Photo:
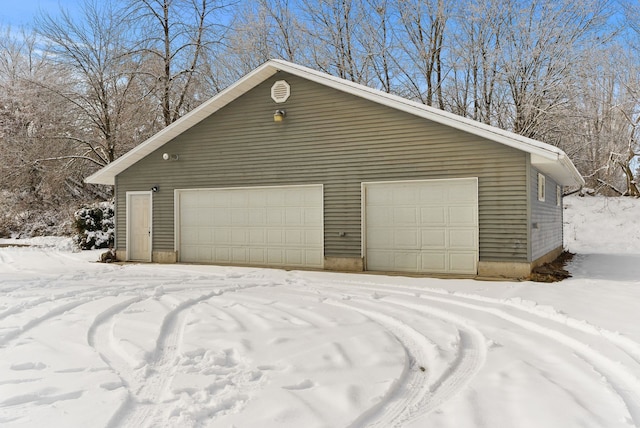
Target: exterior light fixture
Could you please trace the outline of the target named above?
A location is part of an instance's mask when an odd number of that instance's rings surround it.
[[[151,189],[152,192],[155,193],[159,191],[159,187],[158,185],[154,185]]]
[[[286,111],[284,110],[276,110],[273,117],[274,117],[274,122],[282,122],[284,119],[286,115]]]
[[[167,161],[171,160],[172,161],[177,161],[179,158],[177,154],[173,154],[165,153],[162,156],[163,160]]]

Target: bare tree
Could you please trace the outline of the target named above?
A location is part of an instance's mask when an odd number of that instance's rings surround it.
[[[357,36],[362,30],[362,24],[366,17],[363,13],[364,8],[361,0],[302,0],[301,9],[306,18],[309,35],[314,42],[310,49],[313,66],[325,72],[354,82],[366,84],[371,80],[368,72],[370,59],[366,51],[360,44]]]
[[[126,52],[128,30],[126,21],[120,11],[96,1],[86,1],[83,6],[83,16],[79,20],[63,10],[59,19],[44,14],[37,21],[38,32],[48,42],[46,48],[56,73],[65,76],[65,86],[53,86],[43,82],[42,86],[53,92],[65,102],[67,111],[74,119],[74,127],[67,133],[48,136],[74,147],[73,151],[63,157],[64,159],[84,161],[100,166],[110,163],[119,155],[133,147],[135,140],[125,130],[144,106],[141,102],[140,85],[135,76],[141,64],[133,62]]]
[[[194,88],[198,87],[195,81],[207,69],[202,66],[205,59],[211,59],[213,46],[221,41],[226,27],[216,20],[216,12],[223,12],[229,5],[213,0],[129,0],[129,21],[136,24],[139,43],[132,48],[132,55],[142,54],[145,58],[147,82],[149,89],[158,99],[164,124],[169,125],[202,101],[204,97],[194,94]]]
[[[364,20],[362,26],[362,31],[357,36],[369,60],[368,64],[380,85],[382,90],[388,93],[392,92],[396,85],[397,68],[394,33],[394,26],[395,24],[393,15],[395,11],[391,0],[366,0],[363,4],[369,19]]]
[[[444,45],[446,25],[450,12],[449,3],[442,0],[419,0],[411,1],[399,0],[397,6],[400,16],[400,33],[398,37],[404,54],[402,61],[404,81],[412,96],[418,99],[423,103],[429,105],[436,105],[441,109],[445,109],[445,103],[443,95],[443,82],[445,75],[443,64],[444,55],[443,51]]]
[[[522,135],[545,140],[545,132],[541,129],[543,121],[559,106],[563,105],[572,95],[564,90],[571,87],[565,83],[576,76],[575,66],[581,63],[580,59],[599,43],[598,34],[608,17],[608,3],[598,0],[587,0],[580,2],[569,0],[531,0],[526,3],[515,1],[511,4],[513,8],[506,16],[510,19],[501,37],[504,60],[501,69],[509,89],[513,109],[512,124],[513,131]]]
[[[46,52],[42,52],[35,34],[24,31],[16,34],[7,28],[0,40],[0,200],[0,233],[24,231],[31,233],[43,233],[42,226],[51,227],[48,231],[62,231],[56,225],[64,225],[66,211],[63,207],[83,193],[78,186],[77,169],[73,168],[67,171],[61,163],[38,162],[45,156],[66,156],[66,147],[50,140],[47,136],[68,130],[69,116],[59,97],[43,87],[44,83],[54,87],[64,83],[63,77],[55,73]]]
[[[471,0],[466,3],[460,4],[454,15],[458,17],[451,32],[451,70],[448,81],[445,82],[445,98],[452,112],[489,124],[504,127],[503,118],[504,92],[499,73],[501,65],[501,39],[506,21],[505,14],[510,12],[504,0]]]

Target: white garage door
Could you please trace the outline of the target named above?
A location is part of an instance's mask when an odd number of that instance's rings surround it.
[[[368,270],[438,273],[476,274],[478,257],[478,205],[477,178],[459,179],[369,183],[363,183],[365,214],[364,226],[365,230],[366,265]]]
[[[306,185],[301,186],[236,188],[196,190],[181,190],[176,192],[179,209],[179,259],[184,262],[244,264],[249,265],[293,266],[323,268],[323,185]]]

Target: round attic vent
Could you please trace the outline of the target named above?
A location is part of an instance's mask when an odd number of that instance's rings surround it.
[[[279,80],[274,83],[271,89],[271,96],[273,100],[277,103],[283,103],[289,98],[290,94],[290,85],[284,80]]]

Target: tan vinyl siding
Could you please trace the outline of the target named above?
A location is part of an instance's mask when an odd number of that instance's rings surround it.
[[[562,203],[558,207],[557,202],[557,186],[551,177],[545,175],[545,201],[538,201],[538,172],[535,168],[531,167],[530,177],[531,187],[530,191],[531,205],[531,261],[534,261],[552,251],[563,245],[562,214]]]
[[[161,190],[153,195],[154,225],[153,250],[174,250],[173,189],[300,184],[324,184],[325,256],[340,257],[361,257],[361,182],[439,178],[479,177],[480,260],[502,260],[525,261],[527,257],[526,153],[514,149],[289,75],[280,72],[117,176],[118,196],[118,246],[122,250],[125,240],[125,192],[133,190],[147,190],[157,184]],[[283,104],[273,103],[269,93],[273,82],[284,78],[291,86],[291,97]],[[272,122],[275,109],[286,109],[286,119],[281,123]],[[179,161],[162,161],[164,152],[179,155]]]

